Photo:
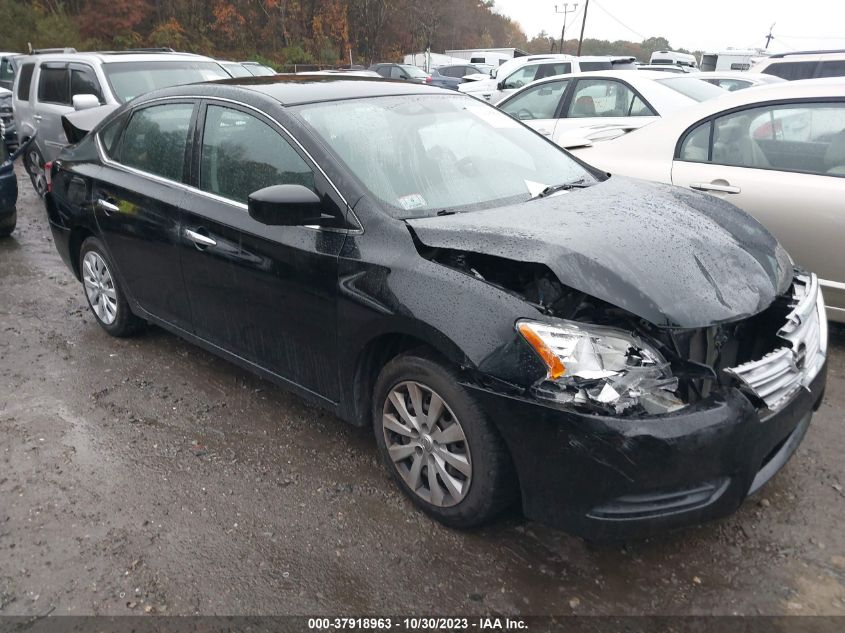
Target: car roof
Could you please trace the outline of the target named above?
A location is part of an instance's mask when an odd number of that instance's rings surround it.
[[[353,76],[345,74],[305,75],[284,74],[263,77],[233,78],[172,87],[150,93],[150,97],[187,95],[206,96],[214,96],[215,92],[227,91],[230,95],[238,89],[246,90],[267,96],[283,105],[297,105],[307,103],[385,96],[416,95],[426,95],[437,94],[455,96],[455,91],[419,83],[381,78]]]
[[[211,58],[191,53],[169,52],[77,52],[75,53],[51,53],[28,55],[20,63],[44,61],[45,62],[68,61],[114,63],[160,61],[216,61]]]
[[[694,74],[694,78],[705,79],[745,79],[754,82],[758,82],[779,83],[786,80],[771,74],[734,70],[727,70],[723,71],[704,71]]]

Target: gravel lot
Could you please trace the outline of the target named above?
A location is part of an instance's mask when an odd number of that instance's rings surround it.
[[[378,461],[370,431],[351,427],[279,389],[154,327],[131,340],[113,340],[96,325],[85,304],[82,288],[60,261],[51,240],[45,212],[20,168],[19,230],[0,244],[0,615],[71,614],[479,614],[845,614],[845,475],[842,471],[845,423],[845,332],[834,328],[827,396],[800,450],[780,474],[732,518],[647,541],[597,546],[530,522],[515,514],[486,529],[467,533],[446,529],[421,515],[394,489]]]

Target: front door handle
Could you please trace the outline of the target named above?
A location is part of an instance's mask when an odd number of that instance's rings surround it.
[[[98,207],[103,210],[106,214],[117,213],[120,211],[119,207],[115,204],[107,200],[103,199],[98,199],[97,202]]]
[[[42,115],[36,115],[38,114],[32,116],[35,121],[40,121],[44,118],[43,117]]]
[[[726,181],[724,185],[716,182],[712,182],[710,183],[691,183],[690,186],[693,189],[706,192],[709,191],[733,194],[737,194],[741,192],[741,187],[729,185]]]
[[[216,240],[208,236],[192,230],[186,228],[185,233],[186,237],[192,241],[198,246],[206,247],[209,246],[216,246],[217,244]]]

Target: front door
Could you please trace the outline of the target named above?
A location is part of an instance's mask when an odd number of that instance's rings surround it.
[[[102,134],[108,157],[96,181],[93,193],[96,218],[110,255],[131,297],[147,312],[171,324],[186,330],[190,328],[190,316],[179,267],[180,204],[185,194],[184,179],[189,132],[195,108],[194,102],[169,103],[144,107],[133,112],[124,130],[105,129]]]
[[[315,190],[329,206],[336,205],[322,176],[316,174],[275,124],[250,110],[210,103],[202,110],[197,147],[199,159],[194,162],[194,183],[203,193],[191,194],[183,201],[184,223],[180,240],[182,268],[192,311],[195,335],[310,391],[333,401],[338,397],[336,319],[338,255],[346,235],[342,232],[297,226],[291,227],[266,226],[249,217],[246,202],[250,193],[276,184],[300,184]]]

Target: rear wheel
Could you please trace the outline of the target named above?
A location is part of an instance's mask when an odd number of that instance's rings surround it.
[[[80,250],[79,268],[88,304],[99,325],[111,335],[117,337],[124,337],[135,333],[142,327],[144,322],[133,314],[130,309],[124,293],[114,273],[114,268],[100,240],[94,237],[89,237],[84,241]]]
[[[5,219],[0,220],[0,237],[4,237],[8,236],[13,232],[16,227],[16,208],[13,208],[10,214],[6,215]]]
[[[24,166],[30,178],[36,193],[43,198],[47,192],[47,184],[45,164],[42,156],[34,141],[24,155]]]
[[[374,393],[374,430],[382,458],[400,488],[419,507],[442,523],[455,527],[470,527],[486,523],[504,510],[515,498],[516,480],[509,456],[502,441],[477,404],[459,382],[457,373],[424,353],[410,353],[396,358],[386,365],[378,378]]]

